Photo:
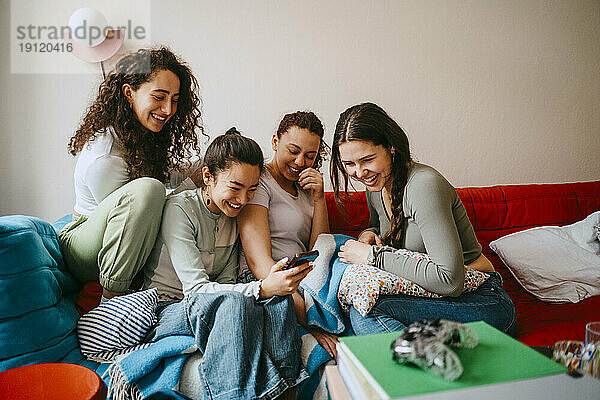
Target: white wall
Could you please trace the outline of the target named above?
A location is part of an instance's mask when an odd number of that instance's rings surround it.
[[[384,107],[406,130],[416,158],[439,169],[455,186],[591,180],[600,179],[600,2],[596,1],[384,1],[340,0],[330,1],[153,1],[151,5],[151,36],[153,44],[168,44],[187,60],[201,83],[205,124],[212,138],[232,125],[258,140],[269,155],[269,139],[283,113],[309,108],[322,117],[329,141],[339,113],[356,102],[373,101]],[[0,128],[0,215],[22,213],[53,220],[70,211],[73,203],[72,172],[75,160],[66,152],[66,145],[98,85],[98,75],[11,75],[8,59],[0,60],[1,123]],[[9,43],[9,2],[1,1],[0,50],[7,55]]]

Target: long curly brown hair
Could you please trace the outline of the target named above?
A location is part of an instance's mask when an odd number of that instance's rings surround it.
[[[389,177],[392,181],[391,196],[391,212],[390,231],[383,235],[382,240],[387,244],[401,248],[403,239],[403,226],[404,216],[402,206],[404,190],[408,177],[408,165],[412,160],[407,136],[400,126],[380,107],[372,103],[363,103],[349,108],[341,114],[336,125],[332,148],[332,159],[330,165],[330,177],[337,203],[341,204],[340,189],[340,176],[343,178],[344,191],[347,195],[349,177],[343,165],[340,154],[339,147],[343,143],[355,140],[369,142],[375,145],[380,145],[390,151],[391,158],[391,173]]]
[[[189,67],[166,47],[162,47],[155,49],[141,49],[123,56],[117,63],[115,68],[100,85],[97,98],[89,108],[74,136],[69,139],[68,150],[73,155],[77,155],[86,143],[96,139],[96,135],[112,126],[121,142],[125,152],[122,156],[126,163],[130,179],[141,177],[153,177],[164,182],[169,180],[169,171],[175,168],[182,172],[190,166],[190,158],[200,153],[197,130],[206,137],[201,118],[201,102],[198,92],[198,84]],[[151,132],[140,123],[122,91],[123,84],[129,84],[135,92],[141,85],[152,80],[157,72],[163,70],[171,71],[179,78],[180,92],[176,112],[165,124],[159,133]]]

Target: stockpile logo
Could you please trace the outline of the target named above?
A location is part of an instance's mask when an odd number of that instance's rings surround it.
[[[41,2],[32,0],[11,0],[11,73],[80,73],[104,71],[104,62],[127,51],[144,47],[151,43],[150,36],[150,0],[136,0],[128,2],[111,1],[91,2],[94,7],[80,8],[80,1],[69,1]]]

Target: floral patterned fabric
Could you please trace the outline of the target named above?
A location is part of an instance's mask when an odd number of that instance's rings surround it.
[[[369,265],[363,264],[349,265],[344,273],[338,289],[338,299],[343,309],[348,312],[352,305],[361,315],[366,316],[377,302],[379,295],[385,295],[402,294],[421,297],[440,298],[441,295],[428,291],[417,284],[404,278]],[[474,291],[490,276],[486,273],[465,266],[465,275],[464,292]],[[393,252],[414,258],[430,261],[429,255],[402,249],[397,249]]]

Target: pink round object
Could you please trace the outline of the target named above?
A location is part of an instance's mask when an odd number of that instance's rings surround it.
[[[125,37],[125,29],[114,30],[108,30],[106,37],[100,44],[90,47],[84,45],[75,40],[66,31],[63,38],[66,43],[72,45],[72,54],[84,61],[92,63],[93,62],[99,62],[104,61],[112,57],[120,49]]]

